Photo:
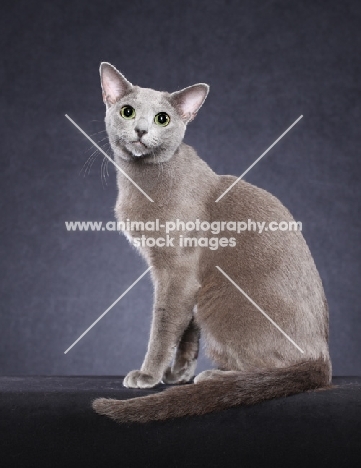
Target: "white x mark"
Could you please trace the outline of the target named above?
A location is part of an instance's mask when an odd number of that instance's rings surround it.
[[[128,289],[120,296],[99,316],[97,320],[95,320],[91,326],[87,328],[77,340],[63,353],[66,354],[95,326],[112,308],[130,291],[148,272],[153,267],[151,266],[140,276],[138,277],[136,281],[134,281],[132,285],[128,287]]]
[[[300,352],[304,354],[304,352],[276,323],[246,294],[219,266],[215,266],[233,285],[251,302],[268,320],[286,337]]]
[[[122,168],[107,154],[103,151],[103,149],[99,147],[96,142],[93,141],[89,135],[88,135],[66,114],[65,113],[65,117],[84,135],[102,154],[121,172],[142,194],[147,197],[149,201],[154,202],[154,200],[140,187],[139,186],[136,182],[132,180],[130,176],[124,172]]]
[[[301,119],[304,116],[302,115],[280,136],[280,137],[263,153],[249,166],[247,170],[232,183],[218,198],[215,202],[219,202],[227,192],[231,190],[233,187],[235,185],[258,163],[270,150],[272,148],[295,126]]]

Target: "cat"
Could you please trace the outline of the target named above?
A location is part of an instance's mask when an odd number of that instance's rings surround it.
[[[173,231],[174,245],[150,247],[138,244],[137,249],[149,265],[154,289],[154,305],[148,350],[141,368],[128,373],[123,383],[127,388],[151,388],[161,383],[179,384],[158,393],[128,400],[98,398],[91,403],[95,411],[119,422],[145,422],[207,413],[239,405],[248,405],[313,389],[329,388],[331,379],[331,364],[328,347],[328,308],[321,280],[308,247],[300,231],[263,230],[222,233],[224,247],[215,248],[193,245],[181,246],[179,241],[190,234],[197,240],[210,240],[211,231],[194,231],[190,233],[180,223],[178,232]],[[103,62],[100,67],[101,85],[106,111],[105,124],[115,162],[132,180],[117,170],[118,195],[115,210],[116,220],[153,221],[157,219],[161,225],[174,220],[211,222],[249,220],[260,222],[294,221],[292,216],[277,198],[266,191],[241,180],[217,202],[216,201],[237,178],[216,174],[183,139],[187,124],[193,120],[208,95],[209,85],[200,83],[172,93],[134,86],[111,64]],[[218,367],[194,376],[201,332],[204,339],[207,353]],[[160,237],[165,233],[123,230],[131,242],[140,235]],[[270,322],[245,295],[237,289],[236,284],[275,322]]]

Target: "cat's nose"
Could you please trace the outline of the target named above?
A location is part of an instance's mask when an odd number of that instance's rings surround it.
[[[143,129],[136,128],[135,130],[137,134],[140,138],[145,134],[147,133],[147,130]]]
[[[139,138],[143,137],[142,136],[148,132],[148,123],[146,119],[141,118],[137,123],[135,129],[136,132]]]

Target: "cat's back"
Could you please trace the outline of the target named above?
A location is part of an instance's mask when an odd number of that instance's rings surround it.
[[[281,218],[286,221],[293,220],[292,215],[279,199],[267,191],[243,180],[238,181],[227,193],[224,192],[238,179],[234,176],[226,175],[220,175],[218,178],[218,183],[216,191],[216,199],[219,201],[215,203],[215,211],[220,215],[226,212],[229,216],[231,213],[237,216],[243,217],[247,216],[254,219],[261,218],[265,221],[269,221],[273,218],[278,218],[272,220],[276,221]]]
[[[213,221],[223,221],[225,229],[221,234],[235,239],[234,247],[219,248],[212,255],[212,264],[224,264],[233,272],[235,277],[242,276],[242,282],[253,281],[258,282],[262,279],[274,282],[294,283],[295,287],[304,281],[307,286],[310,281],[316,283],[321,289],[321,282],[309,248],[302,234],[302,223],[296,221],[280,200],[265,190],[241,180],[234,185],[218,202],[211,205],[212,212],[211,217]],[[237,179],[232,176],[219,176],[217,192],[215,200]]]

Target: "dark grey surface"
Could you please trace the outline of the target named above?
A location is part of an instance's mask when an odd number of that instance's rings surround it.
[[[101,322],[65,356],[64,351],[147,267],[123,237],[113,233],[66,233],[65,220],[112,220],[116,191],[113,167],[106,185],[101,183],[99,155],[88,177],[78,174],[93,151],[89,142],[63,117],[66,112],[89,134],[102,131],[104,113],[97,68],[102,60],[115,64],[133,84],[172,91],[202,81],[209,83],[212,91],[195,121],[189,126],[186,139],[218,173],[241,174],[301,113],[305,118],[246,176],[247,180],[274,193],[304,225],[304,233],[322,277],[330,306],[331,352],[336,375],[361,374],[360,265],[360,33],[361,7],[358,1],[261,1],[178,1],[29,2],[24,0],[3,5],[0,32],[2,45],[1,98],[1,263],[0,374],[123,374],[139,366],[146,349],[150,317],[152,293],[149,278],[144,278]],[[201,357],[200,370],[210,365]],[[105,133],[94,136],[101,141]]]
[[[359,435],[361,430],[361,379],[353,377],[333,378],[334,387],[327,390],[306,392],[285,398],[276,399],[248,407],[240,406],[200,416],[187,417],[141,424],[118,424],[106,417],[97,415],[91,408],[91,401],[100,396],[123,400],[155,393],[168,387],[163,385],[155,389],[124,389],[121,377],[49,377],[0,377],[0,422],[2,466],[8,468],[85,466],[90,467],[103,467],[148,468],[168,466],[176,467],[219,467],[223,466],[262,467],[281,467],[354,468],[360,465],[361,448]]]

